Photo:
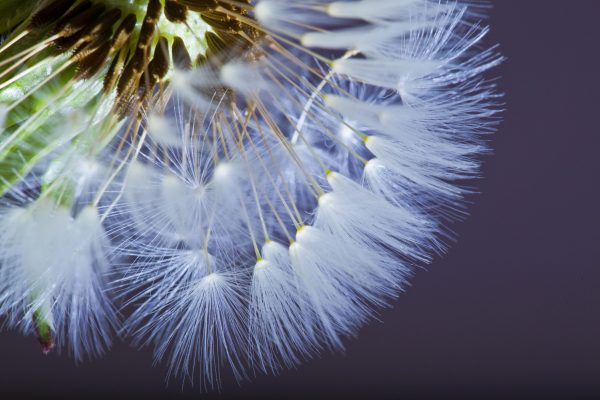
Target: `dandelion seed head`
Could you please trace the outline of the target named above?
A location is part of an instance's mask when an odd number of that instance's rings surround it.
[[[0,50],[0,193],[4,194],[0,218],[0,309],[15,325],[38,334],[41,342],[70,348],[78,356],[101,353],[116,322],[113,300],[132,310],[119,329],[139,344],[154,344],[156,358],[169,360],[169,374],[217,388],[225,369],[240,381],[256,370],[268,374],[292,367],[328,349],[343,349],[344,342],[400,294],[416,267],[426,264],[445,250],[446,222],[464,216],[465,181],[479,176],[480,156],[487,151],[485,135],[495,130],[498,97],[494,86],[480,76],[503,60],[494,50],[480,50],[488,30],[479,20],[481,11],[470,2],[415,0],[168,0],[49,0],[33,5],[25,21],[11,22]]]

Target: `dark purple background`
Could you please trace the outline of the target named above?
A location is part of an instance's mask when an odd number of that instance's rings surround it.
[[[499,43],[508,60],[498,71],[509,111],[494,141],[495,155],[486,160],[485,178],[480,185],[483,195],[475,196],[469,220],[455,227],[460,238],[445,258],[417,275],[412,287],[382,318],[383,323],[374,323],[360,332],[359,340],[349,341],[346,355],[327,355],[279,377],[261,377],[241,386],[226,382],[221,398],[244,396],[266,399],[274,398],[319,396],[352,398],[477,396],[520,397],[532,395],[564,397],[600,395],[600,234],[599,158],[600,146],[600,0],[495,0],[490,22],[493,29],[488,44]],[[165,389],[165,366],[153,367],[150,351],[136,351],[121,343],[104,358],[77,366],[68,357],[42,356],[36,341],[11,332],[0,334],[0,398],[39,396],[129,398],[189,397],[199,398],[197,389],[181,389],[176,383]]]

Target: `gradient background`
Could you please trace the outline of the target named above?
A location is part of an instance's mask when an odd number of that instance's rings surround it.
[[[470,219],[455,227],[459,239],[447,256],[413,279],[413,287],[396,302],[394,309],[383,312],[380,323],[374,323],[361,331],[358,340],[349,341],[346,354],[328,355],[278,377],[261,377],[240,386],[226,380],[221,395],[199,396],[197,388],[181,388],[175,383],[165,386],[165,365],[153,367],[150,350],[137,351],[119,343],[106,357],[76,366],[68,357],[43,356],[35,340],[10,332],[0,333],[0,398],[31,397],[168,398],[304,398],[308,397],[345,398],[495,397],[504,398],[536,396],[567,398],[600,396],[600,211],[599,165],[600,137],[600,0],[495,0],[490,21],[493,30],[487,44],[499,43],[508,61],[495,72],[506,95],[507,113],[494,142],[495,155],[486,160],[484,180],[480,184],[482,195],[474,196]]]

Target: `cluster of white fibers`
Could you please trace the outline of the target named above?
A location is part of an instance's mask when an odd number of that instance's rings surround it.
[[[223,59],[221,63],[175,72],[167,112],[158,117],[151,111],[146,119],[147,137],[127,166],[112,232],[120,232],[123,277],[116,285],[136,308],[124,330],[137,336],[139,343],[154,342],[158,358],[170,357],[172,371],[191,378],[199,368],[203,385],[219,386],[221,365],[229,365],[237,379],[245,377],[244,367],[270,373],[292,366],[328,348],[343,348],[343,337],[350,336],[403,289],[414,266],[429,262],[433,253],[443,251],[444,220],[456,216],[467,190],[461,183],[478,175],[480,155],[487,151],[484,135],[493,131],[496,111],[494,87],[479,76],[502,61],[492,50],[480,52],[476,49],[488,30],[475,22],[468,4],[419,0],[302,1],[262,0],[248,8],[266,37],[252,48],[261,55],[244,61]]]
[[[93,117],[68,130],[72,135],[49,135],[48,153],[35,158],[25,150],[13,157],[27,157],[27,168],[38,182],[13,187],[0,212],[0,310],[12,323],[68,343],[77,356],[101,352],[117,319],[107,294],[116,294],[126,316],[118,328],[140,345],[153,344],[157,359],[168,358],[171,373],[190,380],[200,377],[202,387],[218,387],[225,368],[239,381],[257,372],[276,373],[325,351],[343,349],[344,338],[352,336],[405,288],[414,269],[445,250],[446,222],[464,216],[464,196],[469,193],[468,180],[479,176],[481,155],[487,153],[486,137],[497,124],[498,102],[495,86],[482,75],[502,61],[494,49],[480,50],[488,29],[480,23],[484,9],[478,1],[430,0],[182,0],[170,1],[132,1],[129,7],[145,17],[137,26],[143,34],[137,49],[114,49],[115,63],[97,67],[114,80],[97,100],[84,100]],[[193,22],[207,31],[196,37],[189,23],[176,24],[189,49],[206,49],[193,61],[180,38],[166,31],[170,22],[157,22],[164,6],[172,20],[185,21],[185,10],[196,13]],[[147,51],[154,53],[145,71],[140,66]],[[110,74],[111,67],[123,68],[124,80]],[[29,138],[13,123],[13,136]],[[81,89],[101,87],[85,79]],[[0,104],[0,128],[7,118]],[[35,127],[35,118],[27,116],[27,128]],[[57,109],[70,108],[56,102]],[[13,170],[0,175],[13,177]]]
[[[67,185],[63,180],[49,191],[49,196],[37,196],[38,186],[30,186],[36,179],[26,179],[27,183],[13,189],[4,198],[0,206],[0,289],[0,314],[7,316],[9,325],[23,329],[26,333],[34,332],[46,353],[56,346],[60,348],[66,347],[78,361],[87,356],[99,356],[110,345],[112,336],[118,324],[117,314],[107,293],[107,281],[111,266],[110,256],[111,246],[103,227],[98,207],[86,201],[90,194],[89,190],[99,178],[101,167],[91,160],[68,154],[61,157],[62,163],[49,167],[48,174],[56,173],[76,183]]]

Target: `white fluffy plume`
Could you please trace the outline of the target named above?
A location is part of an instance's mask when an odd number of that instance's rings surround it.
[[[119,285],[140,305],[130,320],[141,340],[148,338],[156,342],[158,356],[170,356],[173,368],[190,374],[198,363],[207,385],[218,382],[217,365],[226,360],[239,379],[244,364],[268,373],[294,365],[326,348],[343,348],[343,338],[352,334],[403,289],[414,266],[430,262],[432,253],[443,252],[444,219],[456,216],[467,189],[455,183],[478,175],[479,155],[487,150],[482,135],[492,131],[496,110],[494,88],[477,76],[502,61],[491,51],[474,51],[488,30],[473,21],[468,6],[453,2],[414,0],[311,1],[261,0],[252,5],[253,15],[270,38],[262,49],[264,57],[248,62],[234,59],[221,65],[219,74],[209,75],[236,94],[235,103],[206,89],[214,85],[200,69],[177,76],[174,116],[151,125],[170,131],[150,134],[148,148],[164,146],[163,152],[142,152],[126,174],[121,212],[132,223],[122,251],[136,261],[125,266],[125,278]],[[362,19],[360,26],[348,22]]]
[[[0,272],[3,297],[0,303],[0,311],[6,312],[10,310],[11,322],[27,330],[36,328],[36,321],[42,320],[50,331],[58,333],[59,345],[67,343],[75,357],[79,359],[88,354],[99,355],[110,342],[111,332],[116,323],[116,315],[104,292],[105,275],[110,267],[107,257],[108,244],[96,209],[90,207],[83,210],[73,219],[67,209],[58,207],[48,200],[42,200],[25,208],[16,208],[4,210],[0,218],[2,250],[0,254]],[[55,343],[43,343],[48,347]]]
[[[140,85],[131,102],[112,111],[129,116],[112,136],[101,130],[93,143],[78,143],[76,134],[53,148],[58,153],[71,139],[90,162],[77,169],[55,160],[61,157],[49,153],[50,165],[60,164],[59,173],[34,172],[43,194],[26,204],[6,209],[0,217],[0,310],[10,315],[13,322],[31,327],[32,312],[57,332],[65,332],[76,354],[99,350],[115,319],[101,286],[103,274],[114,266],[111,285],[129,314],[120,330],[139,344],[153,344],[157,359],[168,358],[171,373],[193,380],[199,377],[203,387],[218,387],[225,368],[239,381],[254,372],[273,373],[294,366],[323,351],[343,349],[344,342],[403,291],[415,268],[426,264],[445,250],[446,221],[464,216],[464,198],[471,190],[467,181],[480,175],[481,156],[488,151],[486,135],[494,131],[498,110],[496,88],[482,75],[503,61],[493,48],[481,51],[488,28],[482,24],[476,2],[425,0],[265,0],[198,2],[176,0],[204,16],[206,36],[189,35],[190,25],[161,20],[160,29],[165,31],[164,54],[155,49],[146,71],[137,71],[140,46],[122,72],[140,75],[136,79],[157,83],[153,91]],[[166,29],[177,24],[181,36],[208,50],[193,61]],[[0,127],[5,119],[0,101]],[[164,3],[152,1],[157,10]]]

